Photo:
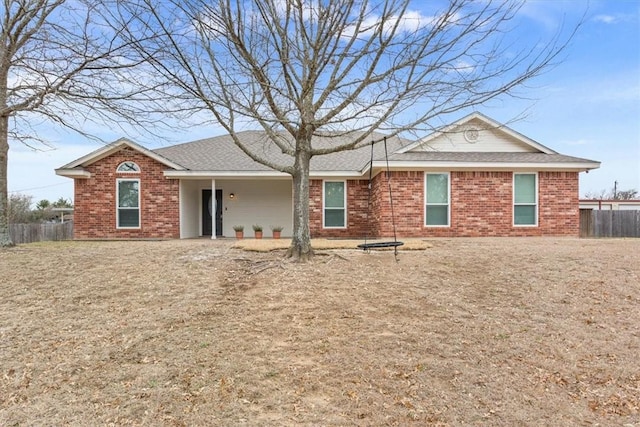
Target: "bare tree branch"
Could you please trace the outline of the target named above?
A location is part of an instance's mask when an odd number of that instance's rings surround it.
[[[529,46],[511,38],[511,30],[523,2],[452,0],[436,5],[428,3],[431,13],[414,11],[409,0],[170,0],[159,2],[148,0],[116,0],[118,26],[129,29],[127,39],[158,73],[152,83],[163,88],[170,85],[181,99],[193,99],[188,108],[205,110],[227,130],[237,145],[253,160],[292,175],[294,184],[294,235],[292,253],[309,253],[308,202],[309,163],[312,157],[362,147],[377,131],[391,136],[433,129],[439,118],[458,111],[471,109],[496,98],[515,94],[518,87],[547,70],[562,59],[560,55],[581,23],[568,30],[562,28],[549,41],[540,40]],[[249,124],[262,128],[275,146],[288,157],[288,163],[280,164],[244,142],[235,134]],[[314,145],[315,136],[336,137],[333,144]],[[343,137],[347,131],[360,131],[347,142]]]
[[[176,117],[188,117],[198,110],[171,103],[173,88],[161,83],[137,84],[151,68],[137,53],[133,44],[123,36],[123,28],[105,21],[104,3],[98,0],[3,0],[0,11],[1,26],[0,31],[0,246],[11,245],[7,225],[7,172],[9,143],[21,143],[34,148],[40,144],[48,144],[47,139],[35,133],[32,123],[54,123],[88,137],[98,138],[86,131],[88,122],[99,123],[109,122],[129,129],[135,127],[150,134],[161,131],[160,115],[169,112]],[[161,114],[159,105],[164,106]]]

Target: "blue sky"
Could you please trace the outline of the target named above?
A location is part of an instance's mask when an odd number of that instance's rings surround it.
[[[640,189],[640,0],[607,0],[595,1],[571,0],[529,0],[519,12],[527,34],[540,40],[553,34],[564,20],[570,23],[579,19],[587,11],[584,24],[569,46],[563,62],[519,91],[525,99],[503,99],[478,110],[500,122],[507,123],[515,130],[561,153],[602,162],[601,168],[580,176],[580,194],[613,188],[614,181],[618,181],[618,189]],[[53,170],[98,148],[102,144],[56,129],[41,127],[40,132],[51,142],[52,148],[33,150],[17,143],[10,143],[9,162],[9,191],[33,196],[34,202],[44,199],[73,198],[73,183],[71,179],[56,176]],[[188,141],[220,134],[221,130],[212,126],[181,131],[168,136],[168,141],[155,142],[139,141],[149,148],[157,148],[171,143]],[[91,132],[107,142],[126,135],[114,132],[111,128],[92,125]]]

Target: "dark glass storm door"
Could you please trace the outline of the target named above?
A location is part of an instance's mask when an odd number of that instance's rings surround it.
[[[212,236],[212,214],[214,206],[215,206],[216,236],[222,236],[222,230],[223,226],[222,217],[222,189],[216,189],[215,205],[213,203],[212,196],[212,190],[206,189],[202,191],[202,228],[204,236]]]

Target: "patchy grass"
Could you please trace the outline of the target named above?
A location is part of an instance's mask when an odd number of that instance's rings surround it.
[[[302,265],[283,260],[280,252],[247,252],[233,247],[236,241],[68,242],[25,245],[0,251],[0,425],[249,425],[254,426],[383,425],[449,426],[636,425],[640,423],[640,374],[637,357],[640,352],[640,240],[520,239],[432,239],[425,249],[401,252],[397,264],[389,251],[325,250],[310,263]]]

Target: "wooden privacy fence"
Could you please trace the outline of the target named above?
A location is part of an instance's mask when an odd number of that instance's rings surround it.
[[[602,210],[580,209],[580,237],[640,237],[640,210]]]
[[[73,221],[61,223],[26,224],[9,224],[9,233],[12,240],[15,244],[31,243],[41,241],[52,241],[69,240],[73,239]]]

